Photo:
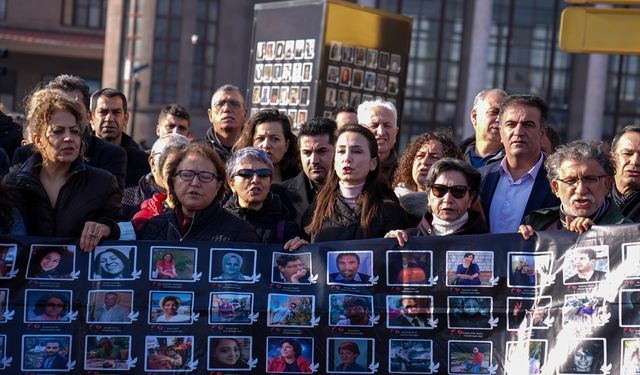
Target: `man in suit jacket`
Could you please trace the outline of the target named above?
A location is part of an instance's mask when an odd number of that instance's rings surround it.
[[[394,318],[390,318],[389,323],[389,327],[410,327],[421,328],[430,327],[428,323],[429,319],[429,311],[428,300],[424,298],[419,298],[403,298],[398,302],[398,306],[401,312],[401,314]]]
[[[548,107],[543,99],[532,95],[512,95],[507,97],[501,105],[499,118],[501,139],[505,149],[505,158],[499,163],[495,163],[480,169],[482,175],[481,192],[481,201],[491,233],[516,233],[524,217],[534,210],[547,207],[557,207],[560,202],[551,190],[544,164],[544,157],[541,151],[541,141],[548,115]]]
[[[272,193],[279,195],[284,206],[290,211],[291,217],[299,226],[303,227],[302,219],[305,212],[310,205],[326,178],[333,159],[336,125],[335,121],[324,118],[314,118],[302,124],[298,136],[300,154],[303,170],[296,177],[272,186]]]
[[[93,321],[100,322],[130,322],[129,315],[129,309],[122,306],[118,305],[118,294],[115,292],[107,292],[104,296],[104,304],[101,306],[96,308],[93,313]]]
[[[50,340],[45,343],[45,356],[42,361],[40,368],[43,369],[67,369],[68,360],[63,356],[59,354],[61,347],[61,343],[56,340]]]
[[[626,217],[633,222],[640,222],[640,125],[627,125],[617,133],[612,141],[611,152],[611,157],[615,166],[614,185],[611,192],[614,202]]]

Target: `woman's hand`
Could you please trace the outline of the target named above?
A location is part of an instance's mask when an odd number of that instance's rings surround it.
[[[87,252],[93,251],[100,241],[104,238],[106,238],[110,235],[111,231],[107,225],[95,222],[89,221],[85,223],[80,239],[80,248]]]
[[[384,238],[396,238],[400,246],[404,246],[407,242],[408,240],[408,236],[404,230],[392,230],[385,234]]]
[[[524,239],[527,240],[530,238],[535,235],[535,231],[532,226],[528,225],[520,225],[519,230],[518,228],[518,233],[521,233]]]
[[[309,242],[297,236],[294,238],[289,240],[284,244],[283,248],[286,250],[290,251],[294,251],[298,250],[301,246],[308,244],[309,244]]]

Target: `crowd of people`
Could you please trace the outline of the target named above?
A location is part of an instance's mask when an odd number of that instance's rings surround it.
[[[61,75],[38,88],[28,98],[21,146],[2,143],[7,155],[0,153],[0,166],[5,165],[0,196],[0,234],[75,237],[84,251],[91,251],[104,239],[198,240],[244,242],[283,243],[286,250],[294,250],[310,242],[392,237],[403,247],[411,237],[519,232],[527,239],[542,230],[586,231],[592,226],[640,221],[640,125],[627,125],[617,133],[610,147],[602,142],[579,140],[562,145],[548,121],[548,104],[535,95],[509,95],[501,89],[485,90],[477,94],[469,117],[476,133],[458,145],[445,131],[430,131],[416,137],[397,155],[398,114],[393,103],[381,100],[365,101],[356,109],[347,107],[336,109],[333,118],[313,118],[300,125],[297,136],[288,117],[276,109],[262,109],[248,118],[242,93],[236,86],[224,85],[213,94],[208,114],[212,126],[202,141],[190,134],[190,115],[184,107],[173,103],[161,109],[156,126],[157,140],[148,154],[125,132],[129,116],[126,96],[118,90],[104,87],[91,95],[87,84],[77,76]],[[171,277],[170,253],[157,268],[162,277]],[[104,254],[96,268],[109,278],[108,254]],[[40,272],[51,272],[44,260]]]

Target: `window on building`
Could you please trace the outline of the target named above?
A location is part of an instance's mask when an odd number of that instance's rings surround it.
[[[197,40],[192,40],[194,47],[191,93],[191,107],[209,107],[210,96],[215,89],[214,84],[214,74],[217,45],[217,35],[219,4],[219,0],[198,0],[197,4],[196,29]]]
[[[63,11],[63,25],[89,28],[96,29],[104,29],[106,22],[107,0],[64,0]]]
[[[6,17],[6,0],[0,0],[0,20],[4,20]]]
[[[173,103],[177,101],[177,93],[178,71],[180,52],[180,41],[182,22],[182,0],[157,0],[155,28],[154,33],[154,46],[152,70],[151,85],[151,93],[150,102],[160,104]]]
[[[411,137],[431,129],[454,126],[458,93],[464,23],[464,0],[379,0],[377,5],[381,9],[413,17],[413,27],[407,74],[407,78],[401,130],[399,141],[401,145],[406,145]]]
[[[538,0],[523,2],[512,0],[493,0],[493,17],[490,35],[487,88],[501,88],[510,93],[528,93],[537,95],[545,99],[550,107],[549,121],[565,140],[570,94],[571,60],[570,54],[561,51],[557,40],[559,31],[560,16],[565,4],[563,0]]]
[[[634,124],[640,124],[640,102],[637,97],[640,97],[640,56],[612,55],[609,58],[607,78],[605,114],[604,120],[606,125],[603,128],[603,139],[611,140],[617,131],[627,125]]]

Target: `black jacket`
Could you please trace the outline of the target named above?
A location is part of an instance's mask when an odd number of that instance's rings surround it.
[[[218,138],[215,135],[213,126],[206,131],[205,140],[210,143],[213,149],[216,151],[223,161],[226,161],[232,155],[231,148],[226,146],[219,142]]]
[[[126,172],[125,187],[136,186],[141,177],[150,172],[150,168],[148,160],[149,155],[140,148],[140,146],[128,135],[122,132],[121,146],[126,152],[127,159]]]
[[[3,183],[9,186],[15,187],[18,198],[18,205],[27,226],[28,235],[43,236],[80,237],[86,221],[93,221],[108,225],[111,229],[110,239],[119,239],[117,221],[121,219],[121,193],[115,178],[109,173],[100,169],[89,166],[79,159],[72,164],[70,176],[60,190],[55,207],[52,207],[50,200],[38,177],[42,161],[41,154],[35,154],[28,159],[17,172],[13,172],[4,177]]]
[[[405,228],[409,227],[409,223],[406,213],[398,203],[387,199],[383,204],[382,210],[373,220],[366,235],[360,225],[360,207],[356,206],[355,211],[340,199],[337,199],[334,205],[334,214],[330,221],[323,222],[320,230],[316,233],[310,233],[313,242],[335,241],[374,238],[382,238],[388,231],[400,228]],[[312,213],[317,201],[308,208],[307,214]]]
[[[125,184],[125,178],[127,166],[127,155],[124,149],[102,140],[86,131],[84,138],[87,147],[84,153],[85,161],[88,165],[108,171],[115,176],[119,186],[124,190]],[[18,147],[13,156],[11,164],[12,168],[17,168],[29,158],[34,153],[33,144]]]
[[[196,213],[194,217],[190,228],[184,236],[180,234],[178,219],[175,212],[171,212],[150,218],[137,233],[137,239],[142,240],[161,240],[182,241],[187,240],[223,242],[250,242],[254,243],[261,242],[254,228],[248,223],[229,212],[220,206],[219,202],[214,202],[208,207]]]
[[[239,207],[238,198],[234,195],[230,200],[225,203],[224,207],[231,212],[252,225],[261,239],[263,243],[283,243],[297,236],[306,237],[297,224],[289,219],[289,213],[287,209],[283,207],[278,196],[272,194],[263,202],[263,207],[257,211],[252,209]]]
[[[290,217],[298,226],[302,227],[302,219],[305,212],[312,202],[317,192],[313,188],[309,180],[304,172],[300,172],[297,176],[293,178],[280,183],[272,184],[271,188],[271,192],[279,196],[282,204],[290,213]]]
[[[148,199],[152,198],[155,194],[164,193],[155,183],[153,175],[150,173],[140,179],[137,186],[128,187],[123,191],[122,200],[123,213],[125,220],[130,220],[140,209],[143,202]]]
[[[612,201],[620,210],[625,217],[631,221],[636,223],[640,223],[640,194],[637,194],[626,201],[623,196],[619,193],[614,185],[612,189]]]
[[[16,148],[21,147],[22,135],[22,127],[13,121],[13,119],[9,116],[0,111],[0,148],[5,149],[10,161]]]

